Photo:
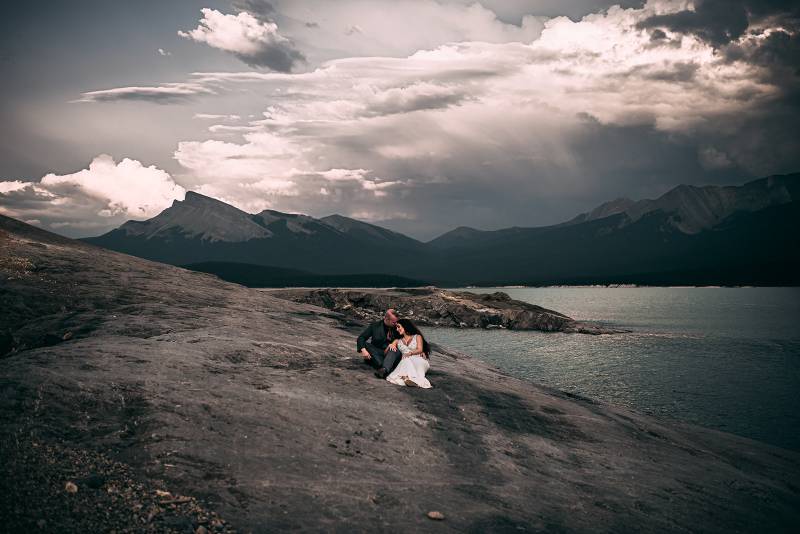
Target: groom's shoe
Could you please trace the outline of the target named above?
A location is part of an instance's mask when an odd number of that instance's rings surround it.
[[[375,371],[375,376],[379,378],[384,379],[388,376],[388,371],[384,368],[382,367]]]

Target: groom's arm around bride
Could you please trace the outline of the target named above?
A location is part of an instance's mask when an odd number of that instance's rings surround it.
[[[365,361],[377,369],[376,375],[383,378],[392,370],[399,359],[400,353],[395,350],[388,350],[391,342],[396,336],[395,327],[398,318],[394,309],[388,309],[382,319],[369,324],[359,336],[357,340],[357,350],[363,357]]]

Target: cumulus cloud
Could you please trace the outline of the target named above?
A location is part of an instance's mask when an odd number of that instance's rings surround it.
[[[297,74],[258,71],[193,73],[188,82],[231,99],[246,94],[264,114],[244,124],[213,124],[207,137],[178,143],[173,157],[184,171],[177,173],[181,184],[253,211],[264,207],[322,215],[331,213],[391,220],[394,228],[426,238],[459,224],[489,227],[559,222],[614,196],[653,197],[679,183],[729,182],[771,173],[793,171],[800,161],[794,129],[798,111],[790,96],[798,94],[796,68],[790,66],[797,35],[785,20],[747,11],[748,29],[741,34],[729,23],[724,37],[672,22],[671,16],[692,11],[683,0],[654,0],[630,9],[616,7],[578,19],[529,17],[514,25],[503,22],[482,6],[409,0],[427,13],[452,15],[432,40],[436,45],[408,53],[361,56],[330,60],[310,71]],[[338,44],[347,25],[341,14],[364,10],[349,21],[364,31],[350,36],[352,51],[367,45],[388,51],[403,50],[407,42],[388,43],[388,21],[405,20],[399,3],[378,2],[384,13],[368,10],[363,3],[345,2],[339,11],[318,3],[322,25],[314,31]],[[441,44],[450,31],[458,39]],[[296,9],[275,2],[275,10]]]
[[[170,174],[153,166],[144,166],[138,161],[126,158],[117,163],[109,155],[100,155],[95,158],[86,169],[67,175],[46,174],[39,182],[0,181],[0,209],[8,215],[28,219],[35,218],[46,226],[73,234],[92,229],[108,229],[130,218],[143,219],[154,216],[171,204],[173,200],[184,198],[185,190],[174,182]]]
[[[461,42],[416,52],[404,58],[351,58],[331,61],[313,72],[287,77],[278,74],[212,73],[199,76],[215,83],[258,84],[273,103],[261,119],[250,124],[262,130],[247,132],[242,143],[213,141],[181,143],[175,158],[195,175],[212,170],[218,187],[234,189],[246,177],[268,176],[292,187],[268,189],[275,195],[293,193],[272,202],[301,211],[362,213],[364,201],[389,213],[409,197],[421,196],[404,214],[405,220],[429,220],[439,213],[465,213],[486,226],[510,224],[529,209],[529,198],[555,198],[578,205],[584,197],[598,195],[604,181],[625,170],[630,182],[618,184],[627,190],[605,193],[608,197],[638,186],[641,195],[657,194],[675,183],[673,164],[699,176],[707,172],[757,173],[768,170],[758,156],[767,142],[760,140],[747,149],[735,141],[741,126],[757,119],[785,88],[767,81],[761,65],[729,61],[704,36],[640,24],[644,21],[683,10],[682,2],[653,1],[638,9],[611,8],[605,13],[590,15],[576,22],[563,16],[545,22],[540,37],[529,43]],[[540,207],[537,214],[553,223],[559,220]]]
[[[685,36],[668,44],[653,44],[650,32],[636,29],[637,23],[664,9],[663,2],[653,2],[641,9],[611,8],[608,13],[588,16],[577,23],[563,16],[546,22],[540,38],[529,44],[472,42],[454,43],[415,53],[405,58],[351,58],[331,61],[313,72],[294,76],[252,73],[199,73],[195,83],[263,83],[275,104],[272,119],[281,115],[292,120],[338,120],[360,116],[380,116],[456,106],[470,100],[517,99],[527,106],[538,102],[569,114],[586,113],[606,124],[651,124],[661,130],[685,130],[720,115],[755,107],[780,93],[780,88],[763,82],[758,65],[728,63],[699,37]],[[281,97],[280,91],[285,91],[293,100]]]
[[[537,7],[528,0],[525,13],[521,12],[513,21],[501,20],[495,11],[487,7],[485,2],[443,0],[341,0],[334,2],[327,0],[273,1],[274,9],[282,15],[281,24],[303,48],[312,63],[343,57],[361,57],[382,56],[403,57],[422,49],[431,49],[450,42],[477,41],[496,43],[507,42],[530,42],[538,37],[546,18],[529,12]]]
[[[371,191],[374,196],[379,197],[387,196],[387,190],[391,188],[396,188],[404,185],[399,181],[387,181],[369,177],[371,171],[364,169],[331,169],[317,173],[317,175],[330,182],[351,182],[360,185],[364,190]],[[323,186],[326,191],[330,191],[330,187]]]
[[[0,194],[4,194],[16,191],[23,189],[29,185],[29,183],[18,180],[12,181],[0,181]]]
[[[195,29],[188,31],[179,31],[178,35],[200,43],[205,43],[210,46],[231,53],[250,66],[267,67],[278,72],[290,72],[299,63],[305,61],[303,54],[296,49],[292,43],[278,32],[277,24],[270,21],[260,20],[247,11],[243,11],[235,15],[225,14],[210,8],[202,8],[203,17]]]
[[[421,82],[406,86],[390,88],[386,90],[377,92],[366,104],[363,114],[367,116],[375,116],[414,112],[412,111],[438,109],[456,105],[470,98],[469,92],[453,87],[433,84],[426,82]]]

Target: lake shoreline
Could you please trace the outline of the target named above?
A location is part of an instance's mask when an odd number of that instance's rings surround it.
[[[434,340],[478,356],[512,375],[643,411],[668,415],[672,418],[727,431],[800,451],[800,402],[794,393],[800,385],[800,335],[795,326],[800,319],[800,294],[796,288],[599,288],[531,288],[505,289],[512,298],[559,309],[569,315],[631,332],[608,338],[553,338],[532,332],[483,332],[439,330],[430,332]]]
[[[578,321],[560,312],[531,303],[513,299],[507,293],[499,291],[485,294],[463,291],[446,290],[432,286],[420,288],[398,288],[389,290],[324,288],[320,289],[288,289],[270,291],[271,295],[299,303],[309,304],[328,309],[354,320],[367,322],[381,319],[387,309],[395,309],[400,316],[413,319],[417,325],[463,328],[528,330],[599,335],[618,334],[628,331],[603,325],[597,322]]]

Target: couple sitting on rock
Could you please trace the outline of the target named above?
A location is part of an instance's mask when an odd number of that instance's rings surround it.
[[[376,368],[375,375],[397,385],[426,388],[432,387],[425,375],[430,367],[429,362],[430,346],[410,319],[399,319],[394,309],[387,309],[382,319],[369,324],[357,339],[357,351],[361,353],[365,362]]]

